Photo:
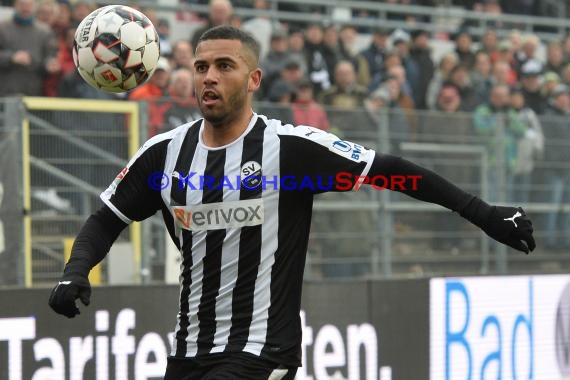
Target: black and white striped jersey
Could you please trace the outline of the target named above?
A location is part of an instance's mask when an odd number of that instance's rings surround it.
[[[300,303],[304,266],[309,234],[314,194],[330,189],[334,190],[340,172],[366,176],[374,158],[374,152],[312,127],[286,125],[255,113],[245,132],[231,144],[216,148],[205,147],[201,137],[203,120],[183,125],[172,131],[155,136],[146,142],[100,198],[126,223],[142,220],[161,210],[169,232],[182,254],[179,308],[172,355],[179,357],[200,357],[212,353],[247,352],[289,366],[299,366],[301,345]]]

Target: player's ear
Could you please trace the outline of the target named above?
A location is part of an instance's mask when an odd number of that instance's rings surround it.
[[[258,90],[261,84],[262,74],[261,68],[257,68],[252,71],[251,71],[249,75],[248,90],[250,92],[254,92]]]

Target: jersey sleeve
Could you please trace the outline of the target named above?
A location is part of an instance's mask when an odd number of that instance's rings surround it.
[[[367,175],[375,156],[375,152],[356,143],[344,140],[335,135],[313,127],[301,125],[296,127],[286,125],[281,127],[278,133],[281,144],[281,165],[282,181],[284,176],[294,177],[298,188],[312,190],[317,193],[328,191],[345,191],[359,189],[355,182],[355,177]],[[307,186],[302,186],[303,182]]]
[[[170,140],[158,135],[145,143],[121,171],[110,185],[100,196],[103,202],[124,222],[128,224],[134,221],[141,221],[151,216],[162,207],[160,181],[165,162],[167,147]]]

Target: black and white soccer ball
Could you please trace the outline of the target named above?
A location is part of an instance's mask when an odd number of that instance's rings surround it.
[[[95,88],[108,92],[119,93],[131,90],[147,81],[153,73],[156,68],[160,55],[158,34],[151,22],[143,13],[130,7],[121,5],[110,5],[95,10],[81,22],[76,31],[73,52],[74,61],[79,73],[84,80]]]

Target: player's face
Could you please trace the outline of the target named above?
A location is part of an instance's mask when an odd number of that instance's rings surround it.
[[[259,88],[261,73],[239,40],[206,40],[199,44],[196,51],[196,58],[194,62],[194,83],[198,105],[205,119],[214,126],[229,124],[240,118],[241,114],[251,108],[251,94]]]

